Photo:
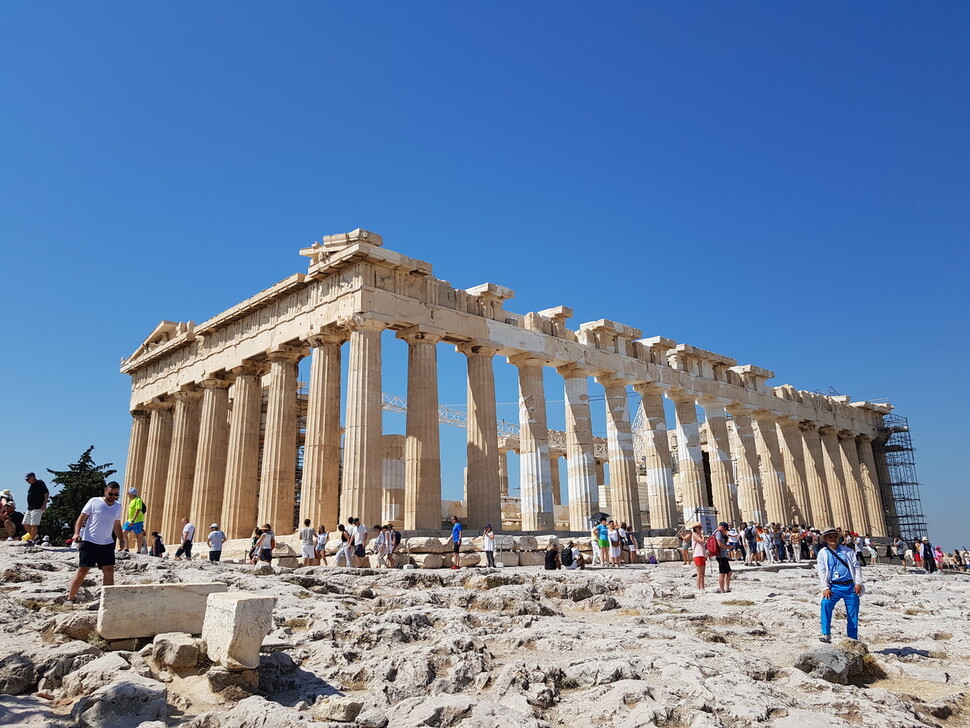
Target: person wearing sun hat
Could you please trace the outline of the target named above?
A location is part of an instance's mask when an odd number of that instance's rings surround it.
[[[847,636],[852,639],[858,639],[858,624],[860,604],[860,597],[864,590],[861,570],[853,548],[839,544],[839,531],[831,526],[823,530],[821,535],[823,547],[819,549],[816,568],[822,593],[820,608],[820,633],[819,640],[824,643],[831,643],[831,622],[835,607],[840,599],[845,602],[847,617]]]

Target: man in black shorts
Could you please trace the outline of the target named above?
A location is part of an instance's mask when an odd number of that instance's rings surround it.
[[[115,560],[115,536],[120,549],[124,543],[121,523],[122,509],[120,501],[120,485],[116,482],[112,481],[105,484],[103,497],[90,499],[81,512],[76,522],[73,541],[78,544],[79,566],[70,586],[67,601],[74,602],[78,591],[90,569],[97,567],[102,570],[104,587],[113,585],[113,579]]]
[[[718,547],[718,553],[716,560],[718,564],[719,578],[719,593],[726,593],[730,592],[730,585],[732,572],[730,564],[729,554],[730,546],[727,533],[730,525],[725,522],[720,522],[714,534]]]

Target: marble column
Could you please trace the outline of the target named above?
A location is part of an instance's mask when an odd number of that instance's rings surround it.
[[[567,484],[570,530],[585,531],[589,526],[589,517],[600,510],[588,390],[588,371],[572,366],[559,368],[558,372],[564,379],[565,395]]]
[[[609,487],[606,477],[605,461],[597,458],[594,463],[597,487],[597,496],[600,512],[612,513],[612,508]]]
[[[227,461],[228,433],[228,389],[232,382],[229,374],[207,378],[200,383],[203,393],[191,505],[189,512],[181,514],[196,526],[196,538],[207,533],[209,524],[220,520],[223,501]]]
[[[266,419],[263,444],[258,511],[260,523],[269,523],[277,534],[288,535],[294,533],[296,516],[295,509],[296,469],[297,462],[298,362],[307,352],[302,348],[285,346],[268,352],[267,357],[270,364]]]
[[[161,527],[163,521],[164,505],[167,499],[167,478],[172,439],[173,423],[173,403],[169,401],[154,401],[146,406],[150,412],[150,419],[144,471],[144,484],[139,494],[146,505],[145,528],[148,534]],[[122,518],[123,522],[127,516],[126,512]]]
[[[137,489],[139,494],[143,493],[145,457],[147,452],[148,434],[150,423],[150,413],[144,409],[131,410],[132,420],[125,472],[125,477],[122,501],[126,515],[129,498],[127,494],[128,488],[133,487]]]
[[[232,406],[230,416],[225,483],[220,525],[229,538],[244,538],[250,536],[258,521],[260,427],[262,410],[262,394],[261,379],[269,367],[262,363],[248,363],[232,370],[235,379],[232,389]]]
[[[799,426],[799,419],[783,418],[777,422],[777,428],[784,466],[787,489],[787,496],[793,508],[792,517],[799,525],[811,525],[815,523],[808,491],[806,468],[802,438]]]
[[[561,486],[559,468],[559,463],[560,453],[550,453],[550,482],[553,506],[561,506]]]
[[[868,513],[863,491],[864,487],[862,482],[858,452],[855,439],[856,435],[852,431],[843,430],[838,433],[839,443],[845,477],[852,530],[864,535],[871,532],[868,517]]]
[[[675,404],[677,445],[678,449],[678,473],[675,479],[675,485],[679,494],[682,511],[682,518],[686,521],[700,508],[709,506],[700,442],[700,437],[694,395],[683,392],[669,392],[668,395]]]
[[[866,435],[860,435],[857,440],[860,468],[869,523],[872,535],[878,537],[884,537],[888,535],[886,525],[885,513],[880,490],[875,460],[872,445],[872,438]]]
[[[829,489],[826,485],[826,473],[822,442],[818,424],[810,421],[802,421],[799,426],[802,437],[806,479],[813,526],[821,530],[834,523],[829,496]]]
[[[406,435],[404,462],[404,491],[400,519],[406,529],[441,529],[441,472],[438,403],[437,345],[444,333],[415,326],[398,333],[397,337],[408,343],[408,361]]]
[[[825,484],[829,497],[833,523],[829,524],[839,528],[850,529],[852,525],[847,495],[846,479],[844,473],[842,458],[836,430],[828,426],[823,426],[818,430],[821,438],[825,473]]]
[[[726,411],[732,415],[733,434],[732,449],[735,456],[735,472],[738,484],[738,498],[741,517],[745,522],[766,524],[765,509],[756,438],[753,426],[750,408],[739,404],[726,406]]]
[[[346,332],[332,328],[310,338],[308,342],[312,349],[301,490],[300,523],[309,518],[313,525],[324,525],[333,531],[338,521],[340,473],[341,344],[348,338]]]
[[[160,531],[166,543],[178,543],[181,532],[181,517],[188,517],[188,507],[192,500],[193,483],[195,472],[201,410],[202,392],[193,386],[187,386],[172,395],[174,401],[172,442],[167,478],[168,485],[166,498],[162,511],[162,527]]]
[[[500,462],[498,445],[496,403],[493,358],[497,349],[477,340],[457,346],[456,350],[466,356],[467,366],[467,429],[465,487],[468,527],[479,529],[489,522],[497,529],[501,523],[501,505]]]
[[[597,377],[598,382],[604,387],[606,404],[607,445],[610,465],[610,488],[612,516],[618,522],[624,522],[633,530],[638,532],[641,528],[639,494],[627,391],[627,382],[612,377]]]
[[[703,399],[698,402],[704,410],[708,436],[708,448],[711,477],[713,504],[718,513],[718,520],[736,524],[741,522],[741,518],[737,495],[737,486],[731,454],[730,442],[724,407],[724,401],[720,400]]]
[[[769,522],[791,525],[792,515],[786,495],[786,481],[783,461],[776,428],[777,416],[770,411],[758,410],[753,413],[756,423],[755,434],[766,513],[766,517]]]
[[[504,448],[499,448],[498,455],[498,460],[499,484],[501,497],[509,497],[509,483],[508,460],[508,449]]]
[[[647,484],[651,530],[674,529],[680,522],[680,517],[677,513],[673,480],[672,466],[663,400],[663,391],[659,386],[648,384],[636,384],[633,389],[640,395],[647,427],[643,433],[647,476]]]
[[[370,526],[379,520],[382,504],[381,471],[382,403],[381,392],[382,371],[381,332],[385,327],[385,323],[356,316],[346,320],[345,325],[350,331],[350,348],[344,442],[342,483],[340,503],[340,517],[344,522],[350,517],[357,517]]]
[[[405,501],[405,444],[406,436],[397,434],[382,436],[382,486],[383,490],[381,523],[400,525],[404,523]]]
[[[543,382],[543,361],[524,354],[508,358],[518,371],[519,393],[520,441],[520,494],[522,531],[554,530],[549,461],[548,433]]]

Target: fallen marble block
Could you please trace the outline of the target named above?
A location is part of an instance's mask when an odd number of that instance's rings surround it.
[[[108,586],[103,588],[98,612],[97,631],[104,639],[109,641],[153,636],[167,632],[179,632],[200,635],[205,617],[207,597],[213,593],[227,591],[228,586],[220,582],[205,583],[190,583]]]
[[[202,637],[208,658],[230,670],[256,669],[259,665],[260,644],[273,628],[272,614],[276,598],[240,592],[226,592],[209,594],[202,633]]]

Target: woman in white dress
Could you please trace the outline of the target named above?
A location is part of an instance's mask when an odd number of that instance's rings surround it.
[[[619,530],[614,522],[609,522],[608,527],[609,553],[610,565],[618,568],[622,562],[622,544]]]

